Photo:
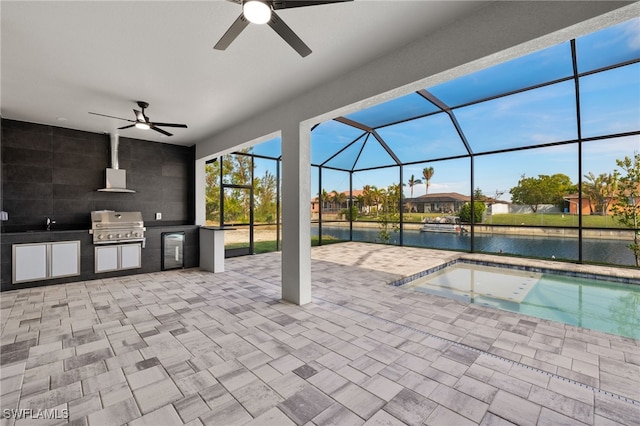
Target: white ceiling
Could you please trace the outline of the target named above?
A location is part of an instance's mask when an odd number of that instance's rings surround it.
[[[189,129],[169,129],[175,136],[166,137],[157,132],[133,129],[119,131],[122,136],[177,144],[190,145],[258,113],[369,62],[485,6],[487,1],[387,1],[357,0],[353,2],[282,10],[277,13],[314,52],[303,59],[268,26],[249,25],[226,51],[213,50],[213,46],[241,12],[241,6],[227,1],[4,1],[0,3],[1,55],[0,114],[5,118],[96,132],[111,132],[128,122],[88,114],[88,111],[132,119],[136,100],[148,101],[150,105],[146,112],[152,121],[186,123]]]

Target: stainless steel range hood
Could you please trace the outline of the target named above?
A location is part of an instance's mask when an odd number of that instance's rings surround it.
[[[106,180],[106,187],[98,190],[98,191],[103,192],[136,193],[136,191],[126,188],[126,170],[119,169],[118,155],[119,139],[119,135],[113,132],[110,136],[111,160],[111,168],[106,168],[105,178]]]

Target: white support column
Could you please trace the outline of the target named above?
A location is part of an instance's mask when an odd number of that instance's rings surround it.
[[[206,161],[203,159],[196,159],[195,164],[195,224],[202,226],[206,225],[206,176],[205,171]]]
[[[292,125],[283,129],[281,138],[282,148],[282,221],[283,236],[282,247],[282,299],[300,305],[311,302],[311,280],[310,189],[310,129],[308,125]]]

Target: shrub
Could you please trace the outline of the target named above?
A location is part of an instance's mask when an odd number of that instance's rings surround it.
[[[340,211],[340,215],[341,215],[347,220],[357,220],[358,212],[358,210],[356,206],[352,206],[352,207],[348,209],[344,209]]]
[[[474,223],[482,223],[483,214],[486,208],[485,203],[478,201],[474,201]],[[466,203],[461,209],[459,215],[461,222],[466,223],[471,223],[471,203]]]

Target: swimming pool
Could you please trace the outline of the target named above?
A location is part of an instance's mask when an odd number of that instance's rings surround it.
[[[457,262],[440,270],[408,282],[403,287],[418,291],[528,315],[636,339],[640,339],[640,286],[636,285],[566,275],[539,270],[522,270],[503,267]]]

